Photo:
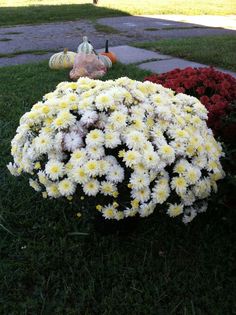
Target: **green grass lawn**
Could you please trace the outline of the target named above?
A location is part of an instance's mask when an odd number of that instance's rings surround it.
[[[178,14],[193,15],[227,15],[236,13],[236,3],[231,0],[210,0],[206,1],[202,0],[196,1],[192,0],[188,1],[180,0],[157,0],[149,0],[143,1],[129,0],[131,1],[123,0],[116,1],[108,0],[100,0],[97,6],[92,5],[92,1],[74,0],[61,0],[57,1],[53,0],[20,0],[12,1],[0,0],[0,25],[33,24],[47,22],[64,21],[68,21],[85,18],[90,19],[95,19],[103,17],[108,17],[126,15]]]
[[[29,187],[27,179],[22,177],[11,177],[5,166],[10,160],[10,140],[14,135],[20,116],[24,113],[47,92],[54,89],[59,82],[68,79],[68,71],[50,71],[45,63],[1,68],[0,75],[0,121],[1,135],[0,150],[1,154],[0,165],[1,169],[0,226],[0,314],[7,315],[35,314],[97,315],[158,314],[211,315],[233,314],[235,310],[234,305],[234,281],[233,277],[234,259],[234,237],[235,225],[233,221],[235,214],[233,210],[228,210],[218,203],[213,203],[207,213],[200,215],[188,226],[164,216],[156,214],[146,219],[141,219],[131,233],[124,234],[120,233],[104,235],[96,230],[93,223],[85,222],[77,218],[76,214],[80,208],[79,204],[75,205],[60,201],[44,200]],[[148,73],[131,66],[117,64],[110,71],[105,80],[126,75],[132,78],[142,80]]]
[[[140,47],[154,50],[165,54],[169,54],[178,57],[184,58],[190,60],[195,61],[209,65],[216,66],[231,70],[236,71],[236,36],[230,35],[226,35],[222,36],[215,36],[197,37],[178,39],[168,39],[160,40],[155,42],[139,43],[135,44],[136,47]]]

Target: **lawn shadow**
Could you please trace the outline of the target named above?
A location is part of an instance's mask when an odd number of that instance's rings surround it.
[[[23,24],[34,24],[55,22],[76,20],[83,19],[95,20],[99,18],[129,15],[129,13],[118,10],[114,10],[109,8],[96,6],[92,4],[73,4],[69,5],[36,5],[32,6],[12,7],[4,7],[0,8],[0,26],[9,26]]]

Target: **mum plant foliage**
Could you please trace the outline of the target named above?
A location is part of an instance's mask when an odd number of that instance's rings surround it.
[[[103,81],[81,78],[76,82],[61,82],[54,91],[45,95],[42,100],[33,105],[32,109],[21,117],[20,124],[12,141],[12,154],[14,162],[8,164],[8,168],[13,175],[18,176],[23,173],[29,173],[29,183],[37,192],[41,192],[44,198],[57,198],[64,197],[70,200],[77,198],[88,200],[90,205],[87,211],[99,211],[104,218],[118,220],[138,215],[142,217],[148,216],[158,209],[172,217],[180,216],[185,224],[189,222],[199,213],[207,209],[207,199],[212,191],[217,192],[217,181],[225,176],[220,163],[220,158],[223,154],[221,146],[214,138],[212,131],[206,126],[207,110],[198,99],[181,93],[177,94],[172,90],[148,81],[142,83],[125,77],[115,80]]]

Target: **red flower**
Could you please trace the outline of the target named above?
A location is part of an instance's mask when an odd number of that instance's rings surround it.
[[[209,102],[209,97],[205,95],[201,97],[200,98],[201,103],[205,105],[206,104]]]
[[[206,89],[205,88],[203,85],[202,87],[198,87],[196,90],[196,91],[199,95],[203,95],[204,94]]]
[[[220,101],[222,98],[219,94],[215,94],[211,97],[211,101],[216,103]]]
[[[179,93],[185,93],[185,89],[181,87],[177,87],[179,88],[176,88],[176,92]]]

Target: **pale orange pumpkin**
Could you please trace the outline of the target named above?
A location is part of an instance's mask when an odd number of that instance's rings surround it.
[[[116,63],[117,62],[117,58],[115,54],[114,53],[109,51],[108,44],[108,40],[106,40],[105,52],[102,52],[99,54],[107,56],[112,62],[112,63]]]

